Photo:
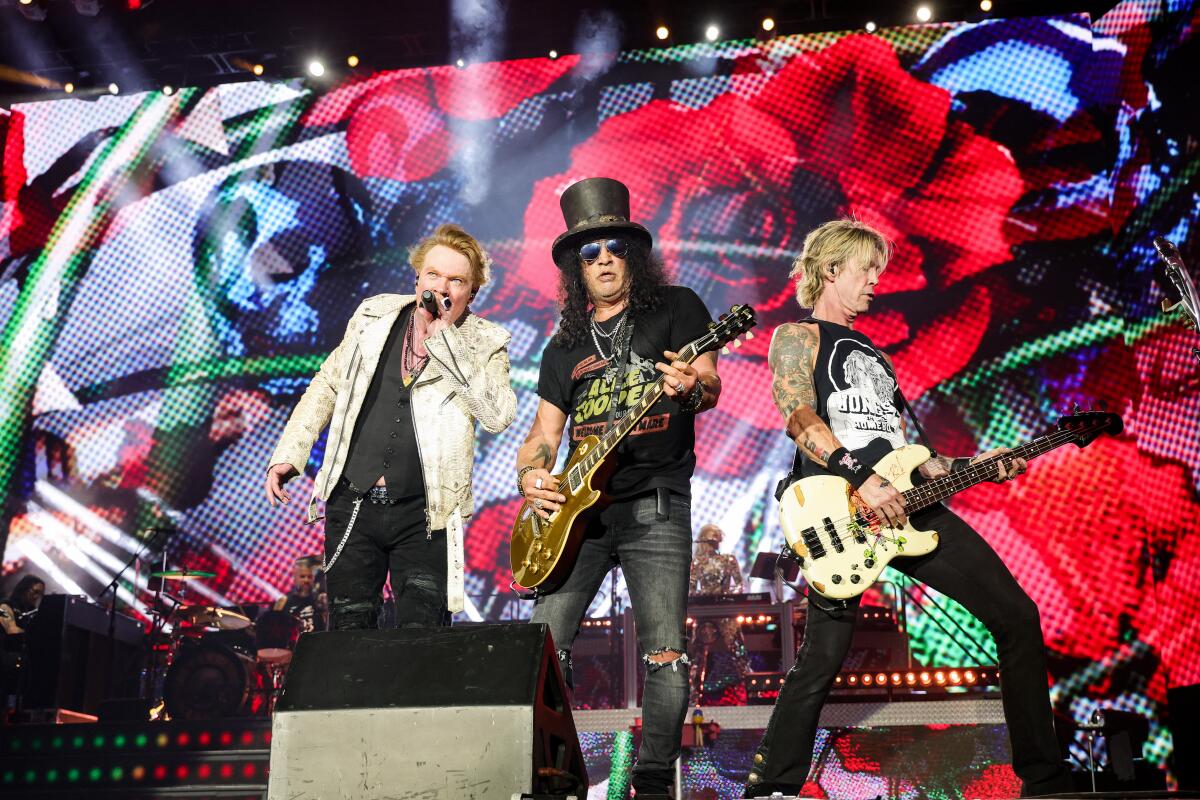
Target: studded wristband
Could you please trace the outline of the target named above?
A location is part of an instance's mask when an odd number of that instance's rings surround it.
[[[696,413],[700,408],[703,403],[705,386],[702,381],[697,381],[692,391],[679,402],[680,411],[684,413]]]
[[[827,462],[830,470],[850,483],[853,488],[857,489],[870,478],[873,472],[868,466],[860,461],[844,447],[840,447],[831,454]]]
[[[535,469],[533,466],[528,465],[521,468],[518,473],[517,480],[518,493],[524,498],[526,495],[523,485],[523,478],[525,474]]]

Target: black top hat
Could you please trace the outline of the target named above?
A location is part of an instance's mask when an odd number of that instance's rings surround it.
[[[561,262],[560,254],[574,249],[586,242],[622,234],[641,237],[648,245],[652,244],[652,236],[646,228],[629,220],[630,212],[630,200],[628,188],[622,183],[610,178],[587,178],[571,185],[561,194],[560,203],[568,230],[557,238],[552,245],[552,253],[556,264]]]

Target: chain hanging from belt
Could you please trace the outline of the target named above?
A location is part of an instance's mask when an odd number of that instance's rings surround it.
[[[322,571],[327,573],[336,562],[340,555],[349,538],[360,510],[364,497],[360,496],[355,499],[353,503],[353,510],[342,537],[334,552],[333,556],[326,562],[323,558]]]

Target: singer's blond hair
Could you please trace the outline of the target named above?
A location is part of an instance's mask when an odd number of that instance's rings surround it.
[[[811,231],[805,239],[802,250],[793,262],[789,277],[797,279],[796,298],[801,308],[812,308],[823,291],[825,275],[831,272],[836,273],[840,266],[857,256],[864,266],[875,264],[886,265],[893,253],[893,244],[883,233],[861,221],[850,217],[828,222]]]
[[[438,227],[432,235],[421,240],[409,252],[409,263],[419,275],[424,265],[425,259],[432,248],[439,245],[447,247],[461,254],[467,258],[471,268],[473,284],[476,291],[491,281],[491,260],[478,240],[465,231],[461,226],[451,223],[447,223]]]

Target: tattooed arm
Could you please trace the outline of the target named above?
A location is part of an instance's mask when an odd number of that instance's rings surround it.
[[[819,327],[810,323],[786,323],[776,328],[769,350],[768,360],[773,376],[772,390],[776,406],[785,419],[787,434],[807,458],[824,467],[832,453],[843,446],[826,423],[816,413],[816,391],[813,375],[819,342]],[[858,495],[891,526],[900,527],[907,519],[903,505],[903,497],[881,476],[874,474],[858,488]]]
[[[776,328],[769,349],[768,361],[773,377],[772,390],[775,403],[786,422],[787,433],[804,455],[821,466],[826,466],[828,455],[842,446],[828,426],[816,413],[817,400],[813,372],[819,341],[819,328],[809,323],[786,323]]]
[[[548,519],[551,513],[559,508],[565,498],[557,492],[558,481],[551,474],[567,420],[566,414],[556,406],[540,398],[538,408],[529,433],[517,454],[517,467],[525,497],[531,502],[540,501],[541,506],[534,509],[544,518]],[[541,486],[536,485],[541,479]]]

